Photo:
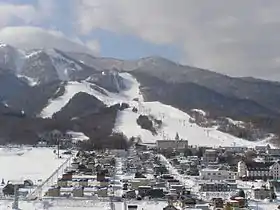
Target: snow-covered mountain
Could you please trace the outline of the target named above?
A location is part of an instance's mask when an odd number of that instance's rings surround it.
[[[177,132],[181,138],[188,139],[190,144],[201,145],[252,145],[266,143],[257,138],[255,142],[245,140],[220,131],[215,127],[206,128],[197,124],[187,112],[193,109],[212,114],[214,118],[218,116],[229,117],[238,120],[240,116],[253,117],[264,117],[277,115],[276,109],[271,109],[264,104],[259,104],[255,92],[250,92],[252,98],[245,99],[240,95],[236,96],[237,92],[232,92],[231,87],[236,90],[237,85],[254,90],[260,83],[266,92],[269,86],[275,91],[280,89],[276,83],[265,83],[261,81],[251,81],[228,77],[208,71],[180,65],[166,59],[157,57],[150,57],[132,61],[125,61],[112,58],[99,58],[83,53],[66,52],[55,49],[47,49],[21,50],[5,44],[0,44],[0,51],[0,101],[7,103],[16,110],[23,111],[29,120],[40,119],[40,130],[44,128],[46,122],[51,123],[48,127],[59,125],[64,129],[74,129],[78,132],[86,132],[91,139],[100,139],[109,136],[108,131],[113,127],[111,131],[124,133],[128,137],[141,137],[142,142],[154,142],[159,139],[174,139]],[[143,128],[139,124],[139,118],[144,116],[157,124],[154,132]],[[230,93],[223,93],[216,90],[215,84],[220,82]],[[269,106],[276,105],[277,101],[271,100]],[[228,80],[229,86],[224,83]]]
[[[128,138],[135,137],[140,137],[143,143],[153,143],[157,140],[166,139],[174,139],[177,132],[181,138],[188,140],[191,145],[208,146],[242,146],[246,145],[251,147],[262,144],[267,144],[268,140],[253,142],[238,138],[223,132],[218,131],[216,127],[210,128],[203,128],[192,122],[191,121],[191,116],[171,106],[166,105],[156,101],[154,102],[144,102],[143,97],[140,91],[140,84],[133,76],[128,73],[120,73],[120,77],[122,77],[124,81],[125,89],[119,93],[113,93],[102,88],[102,92],[92,89],[88,82],[76,83],[68,83],[65,94],[49,102],[48,106],[42,111],[41,116],[44,117],[49,117],[58,112],[79,92],[83,92],[94,96],[109,106],[118,103],[127,103],[129,108],[119,111],[116,119],[114,131],[124,133]],[[148,130],[143,129],[137,124],[137,120],[140,115],[152,116],[156,119],[162,121],[162,125],[160,129],[157,130],[157,134],[155,135]]]

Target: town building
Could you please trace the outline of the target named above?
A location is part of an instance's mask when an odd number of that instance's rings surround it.
[[[271,190],[265,187],[259,187],[261,188],[256,188],[252,189],[252,194],[253,198],[259,200],[270,199],[272,198],[272,194]]]
[[[238,177],[244,179],[248,179],[252,180],[259,179],[279,179],[280,177],[280,166],[279,162],[249,162],[239,161],[238,164]]]
[[[227,170],[220,168],[204,168],[199,171],[199,175],[202,180],[235,180],[237,176],[237,172],[233,172],[229,170]]]
[[[156,143],[157,148],[160,150],[170,149],[178,151],[184,151],[187,147],[188,149],[188,141],[186,140],[157,140]]]
[[[225,149],[223,150],[228,151],[236,153],[242,153],[248,150],[248,147],[244,147],[238,146],[234,147],[233,145],[232,147],[230,146],[226,147],[222,147],[222,149]]]
[[[280,149],[278,148],[268,148],[266,151],[266,153],[270,156],[280,156]]]
[[[267,150],[271,148],[270,145],[265,145],[267,146],[255,146],[255,150],[259,153],[266,153]]]
[[[208,164],[215,163],[217,162],[218,152],[217,150],[213,149],[206,149],[203,155],[202,161],[204,162],[202,163]]]
[[[233,191],[237,190],[237,185],[236,183],[224,182],[207,182],[199,184],[201,193],[202,192],[226,192]]]

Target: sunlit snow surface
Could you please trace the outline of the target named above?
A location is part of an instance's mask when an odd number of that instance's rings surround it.
[[[181,138],[188,140],[190,145],[212,146],[216,147],[221,146],[251,146],[267,144],[267,140],[259,142],[250,142],[219,131],[214,128],[203,128],[193,123],[189,123],[190,116],[184,112],[170,106],[157,102],[143,102],[143,97],[140,92],[140,85],[132,75],[127,73],[120,73],[120,76],[123,77],[125,83],[126,89],[119,93],[111,93],[104,89],[106,95],[96,90],[92,89],[90,83],[85,81],[81,82],[69,82],[66,87],[66,91],[64,95],[55,99],[49,101],[49,104],[44,109],[41,114],[41,116],[46,118],[50,117],[55,113],[61,110],[71,99],[74,95],[80,92],[84,92],[94,96],[108,105],[125,102],[130,104],[131,108],[119,112],[115,124],[115,132],[123,132],[128,137],[135,137],[140,136],[144,144],[145,143],[153,143],[157,140],[170,139],[174,139],[177,132]],[[142,129],[138,125],[136,121],[140,114],[151,115],[157,119],[162,120],[163,124],[162,128],[158,130],[158,134],[153,136],[150,131]],[[137,113],[132,112],[133,107],[138,109]]]
[[[66,159],[58,159],[56,155],[53,153],[53,149],[49,148],[34,148],[24,147],[22,148],[0,148],[0,180],[4,179],[5,183],[9,180],[14,181],[23,181],[27,179],[32,180],[35,184],[39,179],[44,180],[48,178]]]

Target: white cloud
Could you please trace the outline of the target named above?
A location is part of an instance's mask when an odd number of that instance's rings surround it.
[[[97,53],[100,52],[100,43],[96,40],[89,40],[84,44],[87,44],[85,45],[93,51]]]
[[[175,44],[184,50],[183,62],[203,68],[212,69],[219,72],[237,76],[254,76],[271,79],[276,79],[280,80],[280,75],[277,71],[280,67],[280,63],[274,61],[280,57],[280,0],[274,0],[267,1],[259,0],[217,0],[213,1],[201,0],[92,0],[76,0],[77,17],[78,19],[77,23],[82,33],[86,34],[95,29],[100,28],[120,33],[129,33],[156,44]]]
[[[37,12],[35,8],[31,5],[17,5],[5,3],[0,3],[0,28],[9,24],[11,24],[15,21],[20,21],[26,23],[32,23],[36,18]]]
[[[47,30],[36,27],[26,26],[24,27],[6,27],[0,30],[0,42],[12,45],[21,49],[29,49],[44,48],[48,49],[51,48],[55,48],[66,51],[85,52],[92,54],[99,54],[99,48],[94,49],[87,46],[80,40],[77,38],[70,39],[65,36],[61,31]]]

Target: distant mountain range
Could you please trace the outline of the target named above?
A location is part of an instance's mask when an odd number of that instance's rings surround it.
[[[104,95],[109,93],[114,94],[120,93],[127,88],[124,78],[120,76],[120,72],[127,72],[135,77],[141,84],[140,89],[145,101],[159,101],[187,112],[193,109],[201,109],[209,113],[211,118],[229,117],[233,119],[251,122],[271,132],[278,133],[280,109],[280,83],[251,78],[234,78],[203,69],[181,65],[160,57],[150,57],[132,61],[128,61],[111,58],[105,58],[95,57],[85,53],[65,52],[55,49],[38,49],[23,51],[5,44],[0,44],[0,101],[10,107],[24,113],[29,118],[40,117],[41,112],[51,101],[67,93],[67,87],[74,82],[85,84],[92,91]],[[80,118],[95,114],[106,107],[103,101],[93,95],[78,93],[69,101],[66,106],[53,116],[57,118],[68,119]],[[0,107],[0,111],[5,108]]]

